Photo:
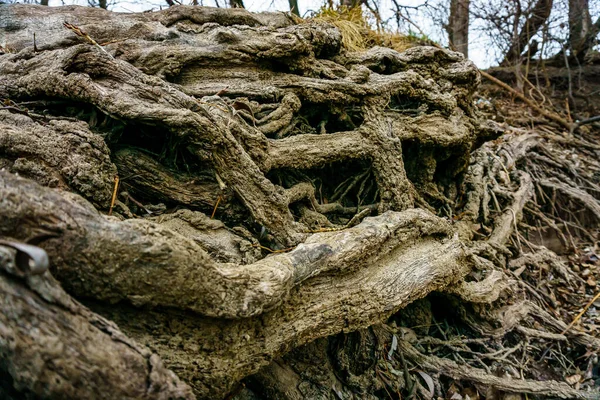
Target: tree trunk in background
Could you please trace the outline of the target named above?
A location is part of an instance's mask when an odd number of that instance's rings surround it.
[[[600,18],[594,23],[592,23],[589,7],[589,0],[569,0],[569,43],[571,56],[577,58],[578,62],[583,62],[584,58],[588,51],[592,48],[594,41],[600,30]]]
[[[362,0],[342,0],[341,4],[346,7],[350,9],[350,8],[354,8],[361,5],[362,4]]]
[[[447,29],[448,33],[449,41],[455,50],[461,52],[468,58],[468,42],[469,20],[469,10],[470,0],[451,0],[449,21]]]
[[[298,1],[296,0],[288,0],[290,11],[293,14],[297,16],[300,16],[298,4]]]
[[[552,0],[538,0],[521,30],[518,36],[514,38],[512,43],[503,60],[500,66],[506,66],[515,64],[531,39],[540,29],[549,17],[553,4]]]
[[[40,3],[40,5],[47,6],[48,6],[48,4],[49,0],[41,0]]]
[[[592,22],[589,9],[589,0],[569,0],[569,13],[568,17],[569,23],[569,40],[572,51],[575,52],[581,47],[586,36],[592,27]]]
[[[108,4],[107,0],[99,0],[98,5],[99,7],[103,9],[107,9],[108,5]]]

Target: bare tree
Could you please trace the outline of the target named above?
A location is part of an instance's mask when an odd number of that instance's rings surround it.
[[[589,9],[589,0],[569,0],[569,11],[568,15],[569,27],[569,39],[571,48],[575,49],[580,47],[581,43],[592,28],[592,21]]]
[[[512,42],[502,61],[501,65],[511,65],[517,62],[519,58],[531,40],[538,32],[550,15],[552,9],[553,1],[551,0],[538,0],[537,2],[528,14],[525,22],[518,33],[513,38]],[[517,26],[517,22],[515,21],[515,27]]]
[[[593,46],[596,37],[600,31],[600,18],[593,24],[589,6],[589,0],[569,0],[569,12],[568,16],[569,26],[569,39],[568,46],[570,49],[571,56],[576,58],[581,63],[585,56]]]
[[[288,0],[290,11],[293,14],[297,16],[300,16],[298,4],[298,0]]]

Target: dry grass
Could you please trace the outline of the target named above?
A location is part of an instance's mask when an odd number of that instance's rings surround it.
[[[421,43],[413,37],[380,29],[376,30],[370,25],[363,11],[360,7],[349,9],[345,7],[341,7],[337,9],[322,7],[315,15],[310,18],[302,20],[302,22],[324,22],[329,23],[337,27],[340,31],[342,35],[342,44],[345,49],[352,52],[363,51],[374,46],[379,46],[388,47],[398,51],[403,51]]]

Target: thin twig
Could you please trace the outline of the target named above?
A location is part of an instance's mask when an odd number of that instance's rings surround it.
[[[219,195],[216,202],[212,213],[210,218],[213,219],[216,213],[217,209],[222,197],[223,196]]]
[[[117,176],[115,176],[114,181],[114,188],[112,196],[109,210],[108,215],[111,215],[116,200],[118,187],[119,185],[119,177]]]
[[[589,308],[596,300],[600,298],[600,290],[594,297],[583,309],[574,319],[564,330],[561,334],[564,335],[570,328],[574,326],[585,313]]]
[[[63,24],[64,27],[70,30],[78,36],[83,38],[89,43],[100,49],[101,51],[107,55],[112,59],[114,59],[112,55],[111,55],[100,45],[92,38],[85,32],[80,28],[76,26],[65,21]]]
[[[558,123],[562,126],[571,131],[572,124],[568,123],[565,119],[561,117],[557,114],[546,110],[538,106],[532,101],[503,82],[484,71],[480,71],[481,75],[495,84],[501,87],[517,97],[523,101],[532,108],[547,118],[553,121]]]

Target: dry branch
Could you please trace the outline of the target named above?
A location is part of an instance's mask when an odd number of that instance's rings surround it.
[[[497,377],[490,374],[483,370],[459,364],[454,361],[433,356],[426,356],[422,354],[408,342],[400,341],[398,345],[401,351],[405,352],[406,356],[423,368],[428,370],[439,371],[445,375],[459,380],[463,379],[476,382],[493,387],[505,392],[522,394],[526,393],[531,394],[550,396],[566,399],[595,399],[595,394],[588,394],[572,388],[568,384],[563,382],[549,381],[539,382],[530,380],[516,379],[508,377]]]

